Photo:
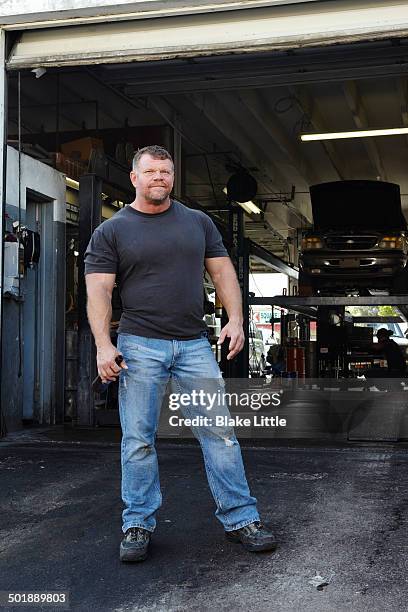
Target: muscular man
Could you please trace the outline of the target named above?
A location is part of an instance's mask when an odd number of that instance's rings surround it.
[[[155,515],[162,502],[156,452],[154,444],[160,409],[168,380],[179,393],[189,393],[201,383],[204,388],[223,389],[223,380],[209,343],[203,317],[203,271],[206,266],[230,320],[221,332],[219,342],[229,338],[229,359],[234,358],[244,345],[241,296],[234,268],[222,243],[221,236],[210,218],[202,212],[190,209],[170,198],[174,180],[173,158],[160,146],[148,146],[135,153],[130,179],[136,190],[135,200],[96,229],[85,253],[85,269],[88,298],[88,317],[96,344],[98,372],[104,382],[119,377],[119,406],[122,431],[121,460],[122,464],[123,538],[120,548],[121,561],[138,561],[146,558],[151,534],[156,526]],[[241,543],[250,551],[273,550],[276,546],[274,535],[260,522],[256,499],[250,495],[238,442],[232,428],[209,425],[191,428],[201,445],[209,485],[216,504],[216,516],[222,524],[228,540]],[[109,333],[111,317],[111,294],[117,275],[123,311],[119,326],[117,348],[112,345]],[[207,406],[191,404],[179,407],[186,416],[208,415]],[[230,414],[222,401],[216,408],[218,414]],[[114,362],[118,353],[124,357],[120,367]]]

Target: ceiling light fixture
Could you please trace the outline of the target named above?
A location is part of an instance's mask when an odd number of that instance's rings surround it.
[[[262,212],[254,202],[250,200],[251,201],[243,202],[236,202],[249,214],[259,214]],[[223,187],[223,193],[227,194],[228,196],[228,192],[227,187]]]
[[[254,202],[250,201],[242,203],[238,203],[244,210],[250,214],[252,213],[255,214],[259,214],[262,212]]]
[[[76,180],[69,177],[66,177],[65,181],[67,186],[73,189],[79,190],[79,182]]]
[[[342,132],[338,132],[314,134],[300,134],[300,140],[304,142],[327,140],[329,140],[359,138],[382,136],[390,136],[408,134],[408,127],[400,127],[402,128],[379,129],[361,130]]]
[[[46,68],[42,67],[38,67],[31,70],[31,71],[35,76],[37,79],[42,77],[47,71]]]

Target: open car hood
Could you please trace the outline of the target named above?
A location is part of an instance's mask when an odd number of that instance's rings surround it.
[[[399,185],[387,182],[363,180],[351,180],[349,181],[340,181],[318,184],[310,187],[312,210],[315,230],[365,230],[379,231],[398,230],[402,231],[407,229],[407,224],[401,209],[401,202]]]

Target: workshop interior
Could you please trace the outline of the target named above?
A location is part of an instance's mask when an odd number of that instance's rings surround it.
[[[61,66],[20,65],[25,36],[10,41],[11,57],[8,65],[7,154],[7,183],[4,234],[2,417],[5,432],[33,425],[61,424],[72,427],[119,426],[117,382],[95,392],[91,385],[97,374],[93,339],[87,320],[83,257],[94,228],[133,200],[134,192],[128,176],[135,150],[150,144],[161,144],[173,155],[176,170],[173,197],[187,206],[204,211],[215,222],[236,269],[243,297],[245,348],[233,362],[226,361],[227,346],[217,346],[218,336],[228,317],[208,275],[203,272],[203,305],[212,347],[225,379],[246,379],[258,389],[295,384],[297,392],[284,408],[297,422],[292,430],[275,434],[283,437],[343,440],[407,440],[408,426],[403,395],[408,389],[403,379],[392,389],[378,385],[362,403],[358,397],[373,387],[372,379],[386,379],[391,367],[377,345],[377,331],[384,328],[408,361],[408,174],[408,136],[391,129],[408,126],[408,81],[404,68],[408,46],[404,38],[249,54],[116,63]],[[121,312],[119,287],[115,287],[112,303],[111,338],[115,344]],[[357,400],[343,414],[346,390]],[[363,428],[356,413],[368,415],[369,426]],[[396,408],[389,399],[393,392],[403,396]],[[356,136],[356,132],[377,130],[390,133]],[[342,133],[344,137],[327,139],[324,135]]]

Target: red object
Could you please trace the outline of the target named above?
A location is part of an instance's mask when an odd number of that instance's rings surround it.
[[[297,347],[289,346],[286,350],[286,370],[289,372],[297,372],[298,378],[305,377],[305,349],[302,347]]]

